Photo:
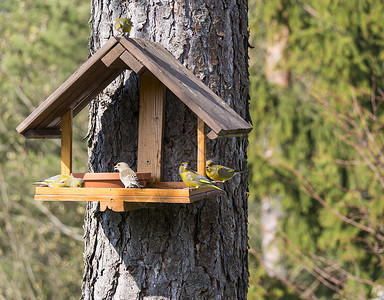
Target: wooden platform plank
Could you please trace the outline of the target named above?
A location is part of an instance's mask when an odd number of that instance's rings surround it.
[[[222,191],[210,187],[190,189],[192,188],[182,188],[186,185],[181,182],[170,183],[157,183],[163,186],[176,186],[180,188],[144,188],[140,189],[136,188],[127,188],[129,189],[121,188],[62,188],[40,187],[36,187],[35,193],[35,197],[55,196],[59,196],[68,200],[71,197],[75,197],[91,199],[93,197],[97,197],[103,199],[120,197],[126,199],[132,198],[133,199],[141,199],[140,201],[145,202],[141,200],[147,198],[152,200],[147,202],[164,202],[156,199],[174,198],[188,198],[192,196],[196,196],[201,194],[213,192],[218,193],[222,193]],[[92,201],[90,200],[82,200],[85,201]],[[137,203],[137,200],[132,201]]]
[[[150,188],[144,188],[140,189],[136,188],[78,188],[60,188],[40,187],[36,187],[36,194],[41,195],[47,195],[51,194],[60,195],[84,195],[93,196],[97,195],[120,196],[141,196],[182,197],[187,197],[195,192],[193,191],[198,189],[172,189]]]
[[[35,195],[35,200],[44,201],[69,201],[67,202],[76,201],[120,201],[124,201],[134,203],[191,203],[189,197],[170,197],[162,196],[164,197],[158,196],[135,196],[113,195],[112,196],[106,195],[95,195],[91,196],[87,195],[72,195],[51,194],[47,195]]]
[[[164,47],[157,43],[150,42],[140,39],[128,39],[124,37],[120,39],[120,43],[141,63],[161,81],[182,101],[208,125],[216,134],[216,136],[223,137],[227,135],[242,135],[251,131],[252,127],[243,119],[227,104],[203,83],[197,79],[195,75],[172,56]]]
[[[40,201],[60,201],[73,202],[90,201],[98,201],[102,202],[121,201],[133,203],[148,203],[146,204],[155,203],[191,203],[200,200],[218,195],[220,195],[222,192],[218,190],[209,190],[211,191],[201,192],[197,194],[189,196],[171,196],[173,197],[165,196],[154,196],[156,195],[148,196],[138,196],[116,195],[89,195],[57,194],[36,194],[34,199]]]

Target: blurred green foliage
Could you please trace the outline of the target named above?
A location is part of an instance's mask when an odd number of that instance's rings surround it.
[[[373,290],[382,290],[383,260],[383,222],[384,204],[383,193],[384,157],[382,104],[384,100],[383,88],[384,24],[381,20],[384,10],[384,4],[380,1],[302,1],[282,0],[260,1],[250,1],[250,18],[251,44],[256,47],[251,52],[250,68],[251,82],[251,112],[254,128],[250,136],[249,158],[250,178],[250,246],[258,255],[250,255],[251,275],[251,285],[249,299],[291,299],[293,293],[294,297],[329,299],[364,299],[374,296]],[[280,264],[285,270],[284,278],[271,277],[259,270],[263,265],[261,241],[260,206],[266,197],[280,197],[284,214],[277,230],[276,243],[280,250]],[[282,28],[288,28],[289,35],[283,58],[276,67],[290,74],[290,82],[288,87],[279,86],[268,81],[265,75],[265,58],[267,54],[267,45],[282,32]]]
[[[384,115],[381,111],[383,76],[384,43],[382,18],[384,5],[381,1],[308,1],[276,0],[264,1],[250,0],[249,5],[252,52],[250,61],[251,89],[251,111],[255,129],[250,136],[249,158],[250,180],[249,231],[251,251],[249,299],[291,299],[315,297],[322,299],[353,299],[373,297],[382,290],[382,242],[384,202],[382,198],[384,170],[382,122]],[[20,1],[2,0],[0,6],[0,299],[79,299],[82,271],[82,230],[84,203],[39,203],[34,201],[31,182],[60,173],[59,142],[50,140],[27,140],[14,129],[88,57],[87,39],[90,2],[83,0],[38,0]],[[281,265],[285,271],[281,278],[269,276],[263,267],[260,224],[261,200],[271,196],[281,197],[283,215],[276,240],[281,252]],[[280,87],[267,81],[264,73],[267,44],[283,27],[289,28],[289,38],[284,57],[278,67],[291,73],[290,87]],[[86,142],[82,139],[86,134],[87,110],[75,118],[74,167],[75,172],[85,172],[87,168]],[[359,227],[346,220],[351,220],[366,227]]]
[[[0,6],[0,176],[0,299],[79,299],[82,274],[82,228],[85,204],[67,203],[40,203],[33,200],[34,188],[32,182],[60,173],[60,140],[28,140],[16,132],[15,128],[73,72],[87,59],[88,53],[87,39],[89,32],[88,22],[90,9],[90,1],[80,0],[1,0]],[[75,119],[74,137],[74,171],[84,173],[87,169],[86,142],[81,138],[86,135],[87,125],[87,110]]]

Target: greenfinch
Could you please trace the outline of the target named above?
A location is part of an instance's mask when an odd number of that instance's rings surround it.
[[[126,18],[117,18],[114,22],[114,26],[115,30],[120,32],[121,35],[128,33],[128,37],[133,25],[132,21],[130,19]]]
[[[59,174],[37,182],[32,183],[35,185],[53,187],[82,187],[84,186],[84,182],[82,178],[77,178],[70,175]]]
[[[206,163],[206,172],[208,177],[215,181],[217,181],[224,182],[230,179],[235,175],[243,172],[237,171],[233,169],[224,166],[218,165],[214,165],[212,160],[208,160]]]
[[[180,166],[179,169],[179,173],[182,180],[187,186],[193,188],[208,187],[212,187],[216,189],[221,190],[220,188],[213,184],[210,180],[198,173],[193,171],[189,170],[189,166],[187,162],[183,162]]]
[[[140,188],[144,187],[139,183],[139,181],[134,171],[129,167],[127,163],[123,162],[119,162],[115,167],[114,165],[114,170],[118,170],[119,172],[120,179],[126,188],[133,188],[135,187]]]

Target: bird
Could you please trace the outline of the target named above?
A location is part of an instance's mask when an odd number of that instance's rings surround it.
[[[53,187],[82,187],[84,186],[84,182],[82,178],[77,178],[70,175],[59,174],[39,181],[32,183],[35,185]]]
[[[118,162],[115,167],[114,165],[114,170],[118,170],[119,172],[120,179],[126,188],[133,188],[135,187],[140,188],[144,187],[139,183],[139,181],[134,171],[129,167],[127,163],[123,162]]]
[[[179,169],[179,173],[182,180],[187,186],[193,188],[208,187],[212,187],[219,190],[222,190],[211,182],[209,179],[194,171],[189,170],[189,165],[187,162],[183,162],[180,166]]]
[[[225,182],[226,181],[230,179],[235,175],[237,174],[244,173],[241,171],[237,171],[231,168],[219,165],[214,165],[212,160],[208,160],[206,163],[206,172],[208,177],[215,181]]]
[[[120,35],[124,35],[124,34],[128,33],[128,37],[133,25],[132,21],[128,18],[117,18],[114,22],[114,26],[115,30],[120,32]]]

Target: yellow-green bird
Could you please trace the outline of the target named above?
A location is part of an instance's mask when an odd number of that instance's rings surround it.
[[[193,188],[208,187],[212,187],[216,189],[221,190],[220,188],[213,184],[210,180],[198,173],[193,171],[189,170],[189,165],[187,162],[183,162],[180,166],[179,169],[179,173],[182,180],[187,186]]]
[[[130,19],[126,18],[117,18],[114,22],[114,26],[115,30],[120,32],[120,35],[124,35],[124,34],[128,33],[128,37],[133,25],[132,21]]]
[[[84,182],[82,178],[77,178],[70,175],[59,174],[37,182],[32,183],[35,185],[53,187],[82,187],[84,186]]]
[[[133,188],[135,187],[140,188],[144,187],[139,183],[139,181],[135,172],[129,167],[127,163],[123,162],[119,162],[114,168],[114,169],[119,171],[120,180],[121,180],[125,187],[126,188]]]
[[[206,163],[206,172],[208,177],[215,181],[219,181],[224,182],[230,179],[235,175],[243,172],[241,171],[237,171],[231,168],[219,165],[214,165],[212,160],[208,160]]]

